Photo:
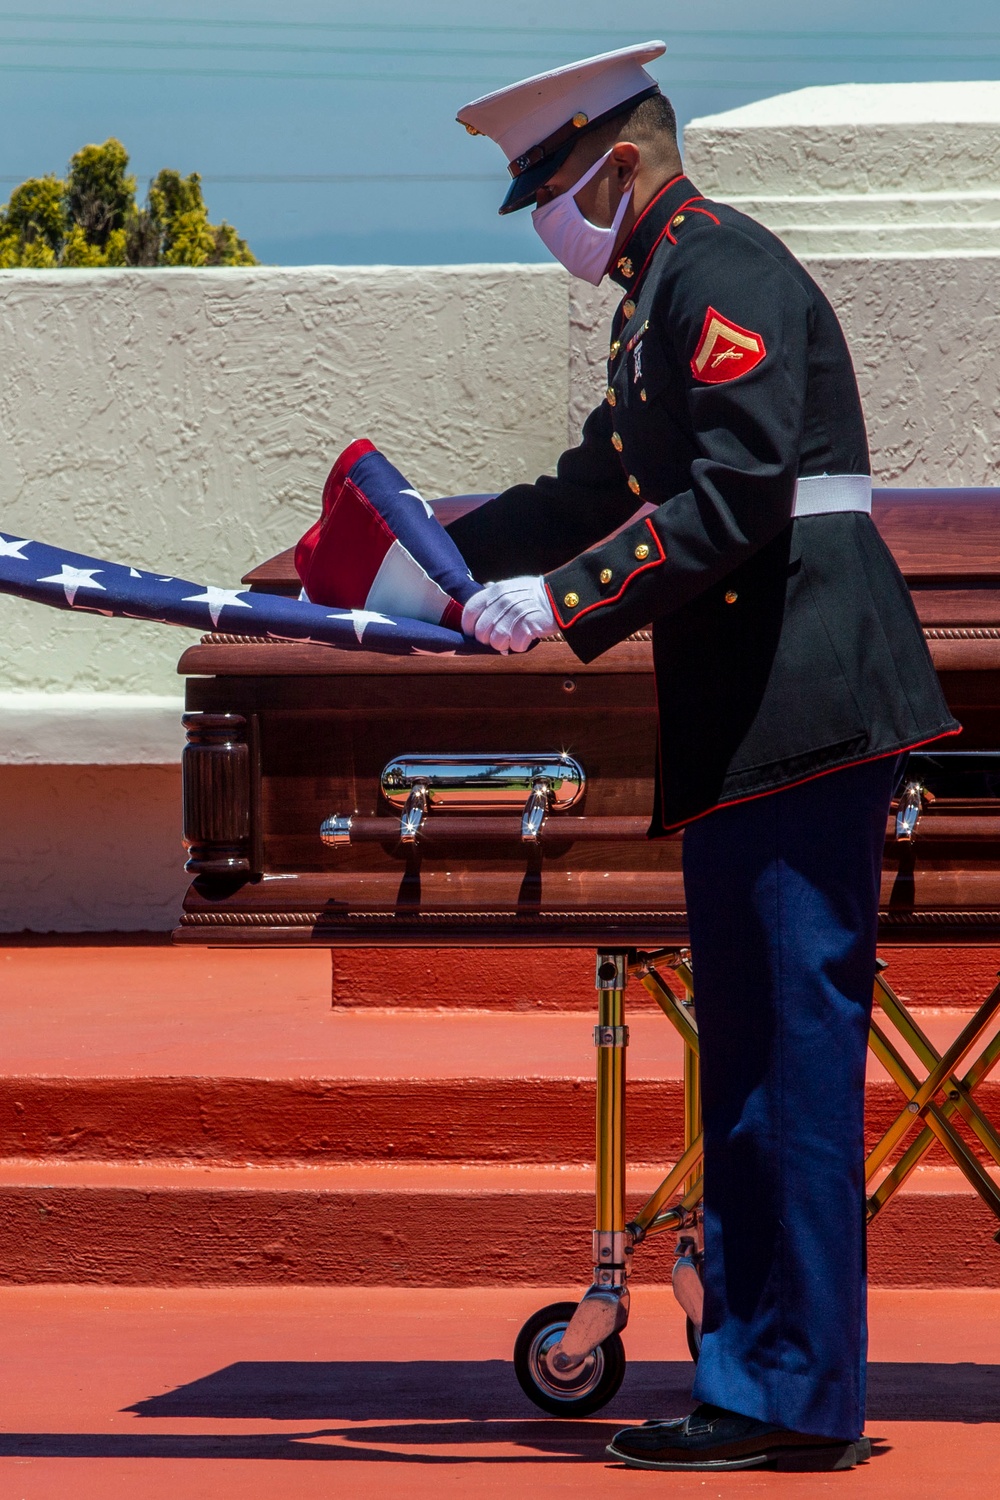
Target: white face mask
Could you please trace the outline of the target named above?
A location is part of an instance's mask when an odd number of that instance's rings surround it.
[[[575,196],[600,170],[612,155],[612,147],[578,181],[572,188],[531,212],[533,227],[549,250],[571,274],[596,286],[602,280],[614,249],[620,227],[632,195],[632,190],[623,195],[610,228],[602,228],[591,223],[585,218],[575,200]]]

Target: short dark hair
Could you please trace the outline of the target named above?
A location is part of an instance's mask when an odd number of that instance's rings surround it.
[[[677,124],[675,111],[669,99],[661,93],[655,93],[640,101],[635,107],[597,127],[591,134],[596,146],[608,149],[619,141],[636,137],[636,144],[653,141],[670,145],[677,150]]]

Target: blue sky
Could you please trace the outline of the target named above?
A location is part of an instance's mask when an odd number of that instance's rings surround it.
[[[500,219],[496,211],[505,181],[504,162],[493,143],[469,137],[453,120],[462,102],[519,77],[626,43],[662,36],[670,50],[652,70],[676,105],[681,122],[807,84],[1000,78],[1000,11],[995,0],[954,0],[948,7],[926,0],[703,0],[689,7],[636,0],[626,7],[590,0],[496,0],[488,6],[464,0],[371,0],[362,6],[329,0],[42,0],[7,10],[0,0],[0,80],[5,128],[0,137],[0,200],[25,176],[63,170],[73,149],[114,134],[124,141],[141,178],[164,166],[203,173],[211,215],[233,221],[261,259],[271,263],[410,263],[548,259],[525,213]]]

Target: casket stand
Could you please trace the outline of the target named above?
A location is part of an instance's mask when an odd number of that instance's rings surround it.
[[[184,823],[192,880],[175,938],[178,943],[384,947],[587,946],[597,950],[597,1201],[593,1284],[580,1303],[543,1308],[521,1331],[514,1362],[523,1388],[546,1411],[580,1415],[605,1405],[622,1381],[631,1253],[652,1232],[679,1232],[674,1281],[696,1355],[700,1321],[700,1135],[694,981],[687,952],[679,835],[650,843],[645,837],[653,795],[656,713],[649,635],[642,632],[584,667],[560,641],[544,641],[524,656],[393,656],[214,634],[184,653],[188,742],[184,755]],[[884,944],[1000,945],[1000,490],[876,490],[873,516],[907,579],[960,735],[911,756],[898,806],[887,828],[880,925]],[[935,1141],[941,1142],[999,1219],[1000,1194],[983,1161],[1000,1164],[1000,1139],[972,1095],[1000,1056],[998,984],[941,1057],[880,972],[870,1045],[904,1095],[899,1116],[868,1157],[869,1217],[882,1209]],[[661,1186],[631,1221],[625,1211],[625,993],[629,974],[637,975],[682,1035],[685,1051],[685,1151]],[[289,551],[255,569],[243,580],[257,590],[295,595],[299,587]],[[685,704],[668,706],[682,734]]]

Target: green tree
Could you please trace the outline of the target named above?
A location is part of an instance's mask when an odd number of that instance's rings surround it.
[[[0,212],[0,242],[15,246],[19,257],[28,257],[22,263],[34,265],[56,265],[68,228],[63,197],[63,185],[54,175],[26,180],[14,190],[7,205]]]
[[[136,178],[127,174],[129,158],[126,149],[118,140],[111,138],[102,145],[86,145],[71,158],[65,186],[66,207],[71,220],[82,229],[89,244],[105,249],[111,232],[123,229],[129,217],[135,210]]]
[[[170,168],[160,171],[151,183],[145,206],[136,204],[136,178],[128,173],[129,155],[121,142],[113,138],[100,145],[87,145],[72,156],[65,181],[49,176],[27,180],[14,190],[7,205],[0,209],[0,270],[21,267],[51,267],[253,265],[257,263],[245,241],[229,223],[211,224],[197,172],[185,177]]]
[[[154,179],[149,188],[149,213],[163,235],[162,262],[169,265],[249,265],[257,264],[245,241],[239,238],[234,228],[224,221],[218,226],[210,224],[202,193],[200,175],[194,172],[185,178],[175,171],[165,168]]]

